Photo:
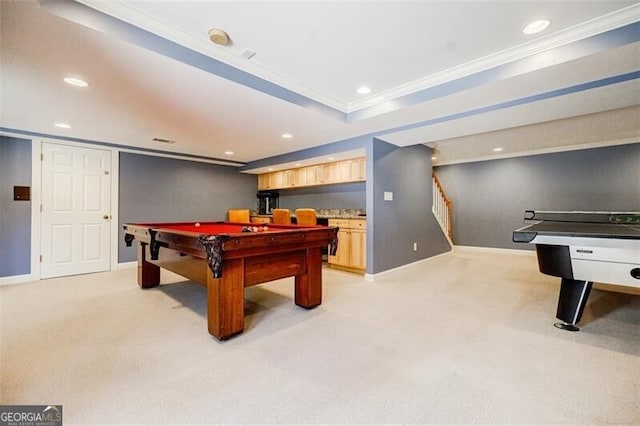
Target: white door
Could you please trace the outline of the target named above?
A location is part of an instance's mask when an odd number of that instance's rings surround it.
[[[46,143],[42,145],[42,205],[41,228],[41,278],[46,278],[103,271],[108,270],[110,266],[110,182],[111,152],[105,150],[82,148]]]

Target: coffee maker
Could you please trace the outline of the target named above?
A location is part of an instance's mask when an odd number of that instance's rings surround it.
[[[276,191],[260,191],[257,193],[258,205],[258,214],[262,215],[266,215],[271,214],[273,209],[278,207],[278,203],[279,193]]]

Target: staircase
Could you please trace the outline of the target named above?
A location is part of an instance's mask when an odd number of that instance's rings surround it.
[[[432,176],[433,203],[432,210],[443,231],[451,243],[453,243],[452,223],[451,220],[452,205],[451,200],[448,199],[444,191],[440,182],[434,173]]]

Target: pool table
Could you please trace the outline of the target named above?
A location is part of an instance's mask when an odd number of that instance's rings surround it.
[[[222,341],[244,331],[244,287],[287,277],[295,276],[295,305],[310,309],[320,305],[322,300],[322,249],[328,246],[333,253],[337,246],[337,228],[324,226],[268,225],[266,229],[255,224],[223,222],[164,223],[124,224],[125,242],[129,247],[137,239],[138,285],[144,289],[160,285],[160,267],[165,268],[207,287],[207,312],[209,333]]]

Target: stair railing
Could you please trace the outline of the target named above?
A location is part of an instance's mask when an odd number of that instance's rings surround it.
[[[447,197],[439,180],[435,174],[432,175],[433,185],[432,184],[433,192],[433,202],[432,209],[435,216],[443,231],[450,241],[453,242],[452,223],[451,219],[452,217],[452,201]]]

